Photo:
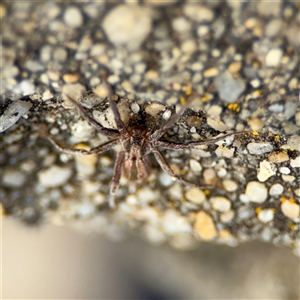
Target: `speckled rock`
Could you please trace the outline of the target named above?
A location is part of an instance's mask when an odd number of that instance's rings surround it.
[[[21,117],[27,113],[32,106],[32,104],[33,103],[24,101],[17,100],[9,104],[9,105],[6,111],[0,117],[0,132],[2,132],[6,130],[18,121]]]

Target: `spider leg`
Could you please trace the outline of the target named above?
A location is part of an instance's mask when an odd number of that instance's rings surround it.
[[[238,132],[234,132],[226,134],[220,137],[217,137],[204,140],[200,141],[192,141],[185,144],[172,142],[166,141],[154,141],[155,148],[156,147],[161,147],[165,149],[175,150],[182,149],[188,149],[193,148],[196,146],[211,144],[221,141],[225,138],[229,136],[236,135],[240,135],[249,133],[249,131],[240,131]]]
[[[109,137],[118,137],[119,135],[119,131],[114,129],[109,129],[104,127],[98,122],[87,114],[87,113],[81,105],[74,99],[68,95],[66,95],[68,99],[79,111],[84,119],[96,128],[98,132],[99,132]]]
[[[60,146],[56,140],[52,137],[44,133],[38,132],[38,134],[46,138],[54,145],[56,149],[62,152],[70,154],[75,154],[86,155],[97,154],[102,153],[110,149],[117,144],[119,140],[118,139],[114,139],[109,141],[89,150],[79,149],[75,149],[67,148]]]
[[[150,137],[151,140],[158,140],[166,131],[172,127],[181,116],[184,112],[186,109],[191,103],[198,95],[196,93],[189,96],[189,97],[185,103],[181,108],[179,112],[172,115],[164,125],[159,129],[154,132]]]
[[[112,179],[110,192],[109,205],[111,208],[115,208],[115,195],[119,185],[122,172],[122,168],[124,164],[125,156],[126,151],[120,151],[118,154],[114,167],[114,174]]]
[[[200,186],[196,184],[187,180],[186,180],[175,174],[160,151],[157,149],[153,149],[153,153],[156,159],[163,170],[165,172],[171,177],[180,182],[186,185],[197,187],[199,187]],[[204,188],[208,188],[212,186],[207,185],[203,185]]]
[[[107,75],[103,73],[102,78],[104,83],[105,83],[108,94],[108,98],[109,104],[112,110],[117,127],[118,130],[120,134],[128,133],[127,132],[127,130],[122,120],[121,119],[119,111],[115,102],[112,98],[112,90],[110,86],[107,81]]]

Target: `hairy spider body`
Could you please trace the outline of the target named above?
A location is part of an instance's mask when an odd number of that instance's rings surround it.
[[[115,195],[119,185],[122,172],[129,179],[139,183],[145,182],[149,176],[151,171],[151,166],[149,156],[152,153],[163,170],[165,172],[175,180],[193,186],[199,186],[194,183],[184,179],[175,174],[165,159],[159,148],[172,149],[170,150],[183,149],[189,149],[199,145],[204,145],[218,142],[226,137],[237,133],[226,134],[221,137],[212,138],[201,141],[194,141],[186,143],[179,143],[161,140],[161,138],[176,122],[181,117],[185,110],[197,95],[191,95],[178,113],[176,113],[174,108],[153,102],[149,103],[161,107],[154,113],[149,110],[147,114],[148,106],[142,108],[135,102],[136,107],[135,112],[131,114],[126,123],[122,120],[117,104],[113,99],[111,89],[107,86],[109,92],[108,99],[109,106],[112,111],[116,128],[107,128],[88,114],[79,102],[68,96],[68,100],[79,110],[83,118],[97,129],[98,132],[113,139],[97,147],[90,150],[64,148],[57,143],[54,138],[42,133],[41,134],[50,140],[55,147],[60,151],[72,154],[79,154],[86,155],[103,153],[118,144],[122,146],[117,156],[114,167],[114,173],[111,184],[109,205],[115,207]],[[166,116],[163,113],[167,111]],[[244,132],[237,132],[239,134]]]

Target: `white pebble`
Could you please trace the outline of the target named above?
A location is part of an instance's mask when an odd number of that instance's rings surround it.
[[[188,200],[192,202],[197,204],[201,204],[206,201],[206,197],[203,191],[199,188],[195,187],[191,187],[186,191],[185,195],[187,199]]]
[[[22,186],[24,183],[26,178],[24,174],[22,172],[15,170],[11,169],[7,169],[3,172],[2,176],[3,184],[4,186],[17,188]]]
[[[300,166],[300,156],[298,156],[294,159],[291,159],[290,162],[291,167],[295,168],[299,168]]]
[[[220,215],[220,219],[222,223],[226,223],[231,222],[234,216],[234,212],[232,210],[228,210],[230,211],[227,211],[223,213]]]
[[[68,27],[77,28],[83,25],[83,17],[80,11],[77,7],[73,6],[71,6],[66,9],[66,10],[63,17],[64,21]]]
[[[164,120],[168,120],[170,118],[171,114],[171,110],[166,110],[163,114],[162,116]]]
[[[276,173],[276,169],[275,164],[268,162],[270,161],[265,160],[261,162],[260,161],[260,166],[257,175],[257,177],[259,181],[264,182],[269,178],[272,176],[274,176]]]
[[[23,80],[19,83],[20,93],[23,95],[29,95],[34,93],[35,91],[35,87],[33,83],[29,80]]]
[[[137,193],[139,201],[143,203],[148,203],[153,202],[159,200],[159,196],[158,192],[146,187],[141,189]]]
[[[237,190],[238,186],[238,185],[235,181],[231,180],[224,180],[223,183],[223,185],[226,191],[231,192],[233,192]]]
[[[66,167],[62,167],[56,166],[55,165],[39,172],[38,177],[40,184],[45,187],[48,188],[56,187],[64,185],[70,178],[72,175],[72,171],[70,168]]]
[[[210,22],[213,20],[214,16],[214,12],[210,9],[204,6],[201,6],[197,4],[192,3],[190,4],[186,4],[184,7],[184,12],[188,17],[197,22]]]
[[[283,191],[284,191],[284,187],[280,184],[278,183],[276,183],[272,185],[269,191],[269,194],[272,196],[282,195]]]
[[[247,184],[245,192],[245,195],[251,202],[260,203],[264,202],[267,198],[267,189],[264,184],[261,183],[256,181],[252,181]]]
[[[293,182],[295,180],[295,176],[282,174],[282,179],[286,182]]]
[[[137,49],[146,38],[151,31],[152,26],[151,23],[151,18],[149,10],[147,8],[135,5],[119,5],[110,12],[105,18],[103,22],[103,28],[107,35],[110,41],[117,46],[124,45],[129,49]]]
[[[199,174],[201,172],[202,168],[201,164],[196,160],[194,159],[190,159],[189,163],[190,165],[191,170],[196,174]]]
[[[215,196],[217,197],[212,197],[211,200],[210,199],[213,209],[219,212],[226,212],[230,210],[231,206],[231,202],[225,197],[219,196]]]
[[[219,146],[215,151],[215,152],[218,157],[224,157],[229,158],[233,157],[235,149],[233,148],[228,148],[223,146]]]
[[[174,30],[180,33],[185,33],[189,31],[191,27],[191,24],[186,19],[182,17],[177,17],[179,18],[175,18],[172,22],[172,26]]]
[[[140,109],[139,105],[135,102],[134,101],[131,105],[131,109],[134,114],[137,114],[138,113]]]
[[[286,217],[291,219],[295,219],[300,217],[300,208],[299,204],[291,202],[287,200],[281,204],[281,208],[282,212]]]
[[[171,176],[170,176],[164,172],[161,172],[159,176],[159,179],[162,185],[165,186],[169,186],[174,182]]]
[[[270,67],[274,67],[278,65],[279,65],[280,62],[283,54],[283,51],[281,49],[277,48],[273,49],[271,49],[266,56],[265,61],[267,66]]]
[[[265,209],[261,211],[258,214],[258,218],[261,222],[266,223],[272,221],[274,218],[274,210],[272,209]]]
[[[285,174],[290,174],[290,172],[291,172],[289,168],[285,167],[282,167],[279,169],[280,173]]]

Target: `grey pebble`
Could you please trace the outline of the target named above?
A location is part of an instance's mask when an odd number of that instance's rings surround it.
[[[32,106],[32,103],[18,100],[13,102],[8,106],[8,107],[2,116],[0,116],[0,132],[4,131],[10,127],[18,121],[22,115],[26,114]]]
[[[228,73],[230,72],[224,71],[226,72],[221,73],[216,77],[215,81],[216,87],[219,93],[220,98],[224,101],[230,103],[235,102],[238,98],[240,94],[244,91],[246,86],[244,81],[241,79],[235,79],[232,74]]]
[[[270,152],[273,150],[273,146],[269,143],[252,143],[254,142],[247,144],[247,148],[250,153],[250,154],[254,154],[259,155]]]

